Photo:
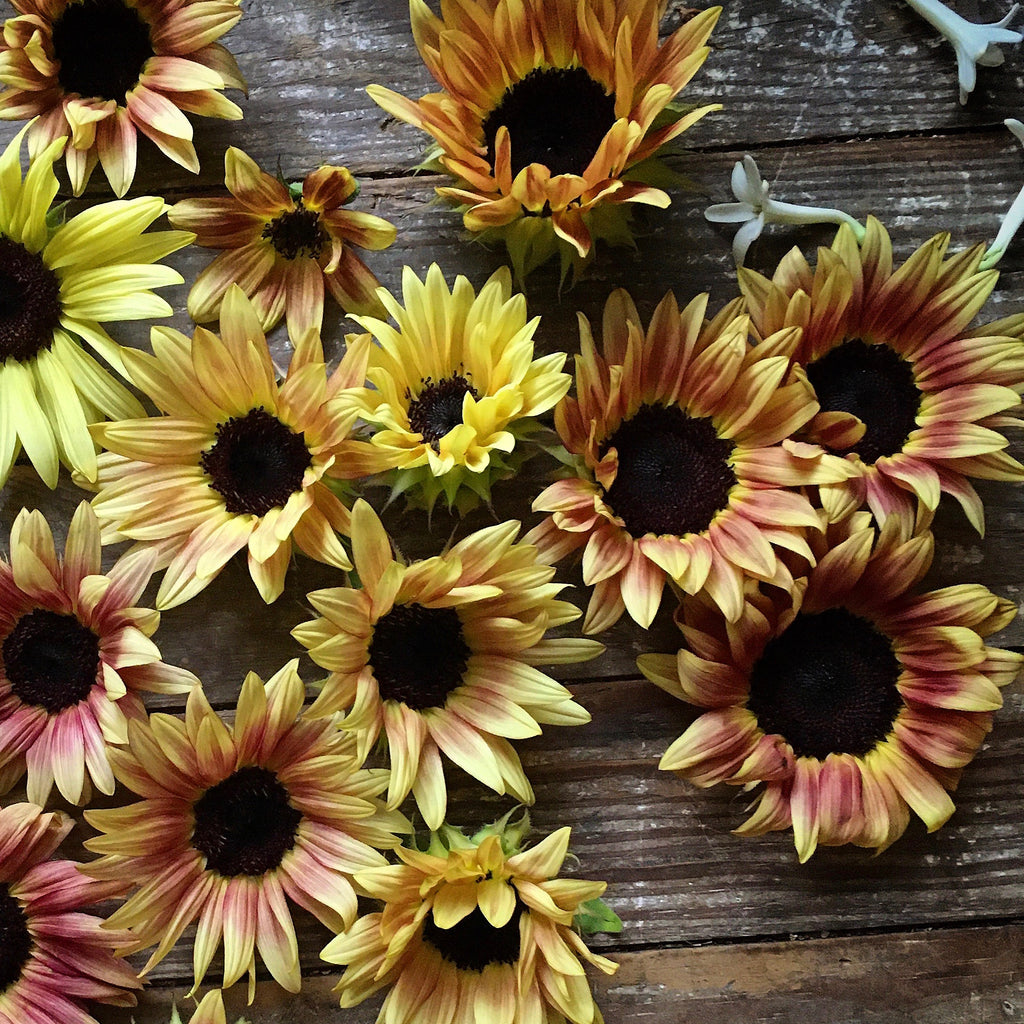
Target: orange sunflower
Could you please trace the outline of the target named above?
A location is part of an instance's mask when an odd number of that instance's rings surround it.
[[[186,693],[199,682],[192,673],[163,663],[152,637],[161,619],[156,611],[136,606],[151,577],[153,560],[118,561],[104,574],[101,564],[100,530],[90,505],[82,502],[71,520],[63,557],[57,556],[51,529],[40,512],[22,509],[12,526],[10,563],[0,559],[0,792],[6,792],[27,772],[27,797],[39,806],[45,805],[55,781],[62,796],[74,805],[89,800],[93,786],[106,795],[114,793],[115,782],[109,759],[111,746],[127,742],[129,721],[146,718],[140,691],[168,694]]]
[[[423,61],[443,90],[413,101],[375,84],[367,91],[388,113],[429,133],[437,142],[437,163],[456,178],[458,186],[438,188],[440,195],[463,207],[466,228],[504,238],[520,277],[561,248],[564,260],[587,258],[596,236],[621,244],[628,235],[626,203],[668,206],[668,194],[648,184],[645,161],[718,105],[681,110],[671,103],[704,62],[709,50],[705,44],[722,10],[718,6],[699,13],[659,44],[658,26],[666,5],[664,0],[593,0],[585,5],[572,0],[489,0],[442,4],[440,19],[423,0],[411,0],[412,31]]]
[[[193,129],[185,113],[231,119],[242,118],[241,109],[222,95],[224,88],[247,88],[233,57],[217,40],[241,19],[240,0],[11,0],[20,15],[6,21],[0,43],[0,83],[8,87],[0,94],[0,120],[37,119],[29,130],[30,153],[36,155],[61,136],[70,138],[64,155],[73,192],[81,195],[98,160],[118,197],[126,193],[135,175],[138,132],[146,136],[169,158],[194,173],[200,166],[192,141]]]
[[[130,953],[158,944],[141,974],[160,963],[192,921],[198,921],[193,950],[195,988],[200,985],[223,939],[225,988],[248,972],[252,999],[257,952],[274,978],[288,991],[297,992],[301,984],[297,945],[288,899],[305,908],[335,932],[351,926],[357,914],[356,895],[350,880],[353,872],[385,864],[379,850],[398,845],[394,832],[409,829],[402,815],[384,810],[376,797],[387,785],[387,771],[359,769],[352,742],[328,722],[310,722],[300,715],[305,690],[294,659],[265,684],[252,672],[243,683],[233,726],[227,727],[212,709],[199,686],[189,696],[184,721],[164,713],[130,725],[128,747],[111,754],[118,780],[144,798],[131,806],[85,812],[86,820],[103,834],[87,841],[86,848],[103,855],[83,868],[100,879],[130,879],[140,887],[109,918],[108,925],[132,930]]]
[[[801,327],[781,350],[805,368],[822,410],[807,426],[806,436],[845,458],[852,470],[848,478],[819,487],[821,502],[834,520],[867,503],[880,522],[895,514],[912,517],[917,500],[934,510],[943,492],[955,497],[980,533],[984,524],[982,503],[968,478],[1024,481],[1024,466],[1007,454],[1004,427],[1019,427],[1020,393],[1024,387],[1024,317],[1019,315],[973,328],[969,326],[986,302],[999,276],[995,270],[980,270],[984,245],[947,256],[948,234],[937,234],[895,270],[890,237],[877,219],[868,218],[866,236],[859,246],[848,226],[841,227],[831,247],[821,250],[814,270],[795,248],[783,260],[771,279],[741,267],[739,279],[753,323],[762,336],[793,326]]]
[[[806,862],[818,845],[852,844],[884,850],[904,832],[912,809],[932,832],[946,822],[955,807],[949,795],[991,728],[993,711],[1002,706],[1001,688],[1017,677],[1024,655],[985,646],[984,638],[1006,626],[1017,614],[1014,604],[973,583],[922,593],[913,592],[932,562],[933,536],[892,516],[877,534],[868,512],[860,512],[832,528],[816,546],[818,564],[787,593],[750,585],[741,617],[727,625],[707,601],[685,600],[677,618],[686,642],[676,655],[642,654],[637,663],[646,676],[670,694],[707,710],[668,748],[659,765],[705,788],[720,782],[751,788],[764,784],[752,816],[735,832],[749,836],[792,827],[799,859]]]
[[[219,337],[198,327],[191,340],[176,331],[159,327],[152,331],[153,355],[130,349],[124,356],[129,375],[166,415],[93,425],[93,436],[108,450],[100,455],[94,507],[103,527],[105,543],[128,539],[137,541],[127,559],[156,551],[158,568],[168,567],[155,601],[158,608],[172,608],[205,589],[235,553],[247,547],[250,574],[268,604],[280,597],[294,542],[307,555],[345,570],[352,567],[335,531],[348,532],[349,511],[324,482],[324,476],[343,475],[343,456],[355,415],[334,401],[342,390],[364,381],[368,335],[353,339],[343,366],[327,377],[319,334],[311,329],[296,342],[286,379],[279,384],[256,311],[236,285],[226,294]]]
[[[271,330],[285,314],[291,339],[295,340],[310,326],[321,329],[325,286],[344,311],[386,316],[375,291],[380,284],[352,247],[381,251],[393,242],[397,233],[393,224],[369,213],[341,209],[355,197],[359,187],[346,167],[324,166],[309,174],[295,191],[265,172],[241,150],[230,146],[225,155],[225,183],[232,198],[189,199],[176,203],[168,212],[168,219],[176,226],[196,233],[198,245],[223,250],[197,277],[188,296],[188,311],[195,321],[204,322],[219,318],[224,295],[232,283],[238,283],[252,300],[265,331]]]
[[[535,499],[533,508],[551,515],[524,538],[537,545],[545,559],[555,561],[583,547],[583,580],[594,587],[583,629],[591,634],[608,628],[626,611],[645,629],[655,617],[667,579],[691,594],[706,592],[731,621],[742,613],[744,579],[757,578],[786,587],[792,579],[776,548],[788,549],[809,556],[804,532],[820,527],[814,508],[797,490],[803,484],[839,481],[852,471],[814,445],[792,443],[788,437],[818,410],[807,381],[792,371],[784,352],[800,332],[790,328],[750,346],[747,319],[733,302],[710,322],[704,322],[707,295],[698,296],[681,312],[671,292],[660,302],[646,330],[629,295],[620,289],[609,296],[604,315],[603,355],[597,352],[588,321],[581,316],[581,353],[576,362],[576,398],[565,398],[555,410],[556,428],[575,462],[576,476],[554,482]]]
[[[369,504],[359,499],[352,512],[352,548],[361,589],[332,588],[307,595],[321,617],[299,625],[292,632],[314,661],[331,672],[309,712],[311,716],[345,712],[338,725],[355,736],[362,760],[382,735],[387,741],[391,772],[387,797],[388,807],[397,807],[411,791],[428,828],[438,828],[446,815],[447,797],[441,753],[497,793],[511,792],[520,802],[533,803],[534,794],[510,740],[538,735],[542,724],[583,724],[591,719],[566,688],[533,666],[576,662],[597,656],[604,648],[590,639],[544,637],[548,629],[576,620],[580,613],[571,603],[555,599],[564,586],[551,582],[555,570],[538,560],[534,547],[516,541],[520,524],[509,521],[471,534],[444,554],[407,565],[395,559],[386,532]]]

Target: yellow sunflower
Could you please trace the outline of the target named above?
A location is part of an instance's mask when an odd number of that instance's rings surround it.
[[[497,270],[477,293],[465,277],[458,275],[450,292],[439,266],[433,264],[422,282],[408,266],[403,271],[403,304],[383,289],[377,293],[396,325],[371,317],[352,317],[380,342],[370,350],[366,375],[372,386],[353,391],[346,398],[373,432],[370,446],[364,446],[352,466],[367,474],[390,471],[394,493],[419,492],[429,509],[440,495],[464,510],[489,495],[491,482],[514,472],[513,454],[517,441],[536,427],[532,418],[552,408],[570,387],[571,377],[561,371],[566,356],[560,352],[534,359],[534,335],[540,317],[527,320],[525,296],[513,292],[508,268]]]
[[[0,364],[0,487],[6,482],[17,454],[23,449],[46,484],[55,488],[61,463],[93,481],[96,476],[96,449],[87,425],[101,419],[145,415],[137,399],[79,344],[84,341],[107,363],[123,375],[122,351],[99,323],[171,315],[171,307],[150,289],[182,282],[180,274],[156,261],[188,244],[194,236],[184,231],[143,232],[166,210],[162,198],[148,197],[100,204],[52,228],[49,210],[59,188],[52,166],[65,142],[58,138],[38,154],[22,177],[21,149],[27,126],[9,143],[0,159]]]
[[[809,556],[804,534],[819,527],[818,517],[799,486],[841,480],[851,472],[841,460],[810,444],[795,444],[787,438],[818,411],[812,391],[782,353],[799,332],[788,328],[753,346],[748,341],[749,324],[734,302],[708,323],[704,319],[708,296],[700,295],[681,311],[671,293],[665,296],[645,329],[629,294],[619,289],[608,298],[603,319],[603,354],[598,353],[588,321],[580,316],[581,355],[577,357],[576,398],[565,398],[554,412],[557,430],[575,462],[576,475],[551,484],[534,500],[533,509],[551,514],[525,537],[550,561],[583,547],[583,580],[594,587],[583,630],[594,633],[610,627],[626,611],[645,629],[652,622],[668,579],[690,594],[706,592],[731,621],[742,613],[744,580],[752,577],[786,587],[792,580],[776,549],[788,549]]]
[[[328,722],[312,722],[301,716],[304,688],[293,659],[265,684],[252,672],[243,683],[233,726],[223,724],[198,686],[189,696],[184,721],[164,713],[130,725],[128,747],[111,754],[118,780],[144,799],[126,807],[85,811],[86,820],[102,834],[85,842],[86,848],[103,855],[83,868],[99,879],[129,879],[140,887],[108,918],[108,926],[132,931],[128,953],[158,945],[141,973],[145,974],[165,957],[191,922],[198,921],[193,948],[194,986],[199,987],[222,940],[224,947],[223,987],[228,987],[249,971],[250,1002],[254,991],[256,953],[278,983],[293,993],[301,987],[297,945],[288,899],[304,908],[335,932],[346,929],[355,921],[357,905],[351,874],[386,863],[378,851],[398,845],[394,832],[409,829],[402,815],[384,810],[376,797],[387,785],[387,771],[359,769],[352,742]]]
[[[822,408],[804,434],[845,458],[852,471],[848,478],[820,487],[821,502],[834,520],[867,503],[880,522],[894,514],[913,517],[917,499],[933,510],[944,492],[955,497],[980,533],[984,524],[982,503],[968,478],[1024,481],[1024,466],[1007,454],[1004,427],[1019,427],[1019,396],[1024,386],[1024,315],[970,328],[999,278],[996,270],[980,270],[984,245],[947,256],[948,234],[937,234],[894,270],[891,241],[879,221],[869,217],[865,239],[859,246],[850,228],[841,227],[831,247],[821,250],[814,270],[795,248],[785,257],[771,279],[741,267],[739,279],[753,323],[762,336],[793,326],[802,327],[782,350],[803,366]]]
[[[792,827],[798,857],[805,862],[819,845],[851,844],[884,850],[904,832],[912,809],[932,832],[944,824],[954,809],[949,793],[991,729],[992,713],[1003,704],[999,688],[1013,681],[1024,662],[1022,655],[984,645],[984,638],[1006,626],[1017,614],[1014,604],[973,583],[920,594],[915,589],[931,563],[934,544],[931,532],[915,530],[899,516],[890,517],[877,535],[866,510],[832,527],[816,546],[817,565],[787,593],[750,585],[741,617],[727,625],[707,602],[685,600],[678,618],[686,642],[676,655],[642,654],[637,663],[647,677],[673,695],[707,710],[668,748],[659,765],[703,787],[722,782],[750,789],[764,783],[752,815],[736,832],[750,836]]]
[[[232,197],[182,200],[169,209],[168,218],[174,226],[196,232],[198,245],[225,250],[197,276],[188,297],[188,311],[200,323],[218,318],[224,296],[231,283],[238,283],[252,300],[265,331],[271,330],[285,314],[291,339],[297,339],[310,326],[321,329],[325,287],[345,311],[385,315],[376,293],[379,283],[352,248],[383,249],[395,241],[396,229],[390,222],[369,213],[341,209],[356,196],[359,187],[346,167],[324,166],[306,176],[298,195],[266,172],[241,150],[230,146],[225,155],[225,183]]]
[[[542,724],[583,724],[590,719],[566,688],[533,666],[582,661],[600,654],[603,645],[582,638],[545,638],[548,629],[576,620],[580,612],[571,603],[555,599],[564,586],[551,582],[555,570],[539,561],[534,547],[516,541],[520,524],[511,521],[472,533],[443,554],[407,565],[393,557],[387,534],[371,507],[360,499],[352,512],[352,548],[361,589],[332,588],[307,595],[321,617],[296,627],[292,632],[317,664],[331,672],[309,712],[311,716],[345,712],[339,726],[356,737],[360,759],[366,756],[383,732],[392,769],[387,796],[388,807],[397,807],[411,791],[429,828],[440,827],[448,804],[441,753],[497,793],[511,792],[520,802],[533,803],[533,791],[509,740],[540,734]]]
[[[682,110],[671,103],[704,62],[709,50],[705,44],[722,10],[717,6],[699,13],[659,44],[659,23],[666,6],[664,0],[591,0],[483,0],[442,4],[440,19],[423,0],[411,0],[412,31],[423,61],[443,90],[413,101],[375,84],[367,91],[386,111],[434,136],[438,163],[457,180],[457,186],[437,189],[442,196],[463,207],[465,227],[505,239],[519,277],[561,249],[564,261],[587,258],[596,236],[618,243],[629,238],[626,203],[668,206],[668,194],[648,184],[649,159],[718,104]]]
[[[98,492],[92,502],[103,527],[104,543],[128,539],[138,542],[126,558],[156,551],[158,568],[169,566],[156,597],[157,608],[172,608],[205,589],[235,553],[247,547],[250,574],[268,604],[281,594],[294,543],[307,555],[345,570],[352,567],[335,531],[348,532],[349,511],[326,485],[323,477],[342,473],[341,459],[355,415],[336,402],[339,392],[363,380],[368,337],[354,338],[343,367],[327,377],[319,334],[312,329],[297,341],[285,381],[278,383],[257,314],[237,285],[225,297],[220,337],[198,327],[191,340],[172,329],[154,328],[152,336],[154,355],[128,350],[124,359],[130,376],[165,415],[94,425],[92,434],[108,450],[99,457]]]
[[[21,510],[11,530],[10,562],[0,559],[0,793],[6,792],[27,772],[27,798],[43,807],[55,782],[62,796],[74,805],[89,800],[93,786],[106,795],[114,793],[115,782],[109,759],[110,746],[127,742],[129,721],[146,718],[140,691],[181,695],[199,683],[193,673],[163,663],[152,637],[161,619],[157,612],[136,605],[151,578],[152,560],[118,561],[106,572],[102,570],[99,527],[93,510],[83,502],[72,517],[63,557],[57,556],[51,530],[40,511]]]
[[[57,138],[70,138],[65,154],[68,175],[75,195],[82,194],[98,159],[115,194],[123,197],[132,183],[136,169],[138,132],[146,136],[169,158],[194,173],[200,168],[187,113],[230,119],[242,118],[241,109],[222,95],[223,88],[247,88],[233,57],[217,40],[241,19],[240,0],[11,0],[19,15],[6,21],[0,41],[0,84],[8,86],[0,95],[0,120],[36,119],[28,131],[31,154],[40,154]]]
[[[602,1024],[603,1018],[594,1001],[581,960],[611,975],[618,965],[590,951],[573,926],[575,917],[604,892],[607,883],[556,877],[567,855],[570,829],[561,828],[530,848],[520,850],[513,830],[501,830],[501,821],[468,839],[449,827],[444,830],[447,847],[436,835],[427,852],[399,847],[400,864],[359,872],[356,881],[364,891],[385,903],[383,912],[368,914],[323,948],[322,959],[347,966],[335,990],[343,1008],[358,1004],[378,990],[390,987],[377,1019],[378,1024],[478,1024]]]

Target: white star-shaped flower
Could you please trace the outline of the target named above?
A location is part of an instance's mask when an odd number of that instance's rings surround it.
[[[1004,217],[996,237],[986,252],[979,266],[984,270],[995,266],[1003,256],[1008,245],[1024,221],[1024,187],[1022,187],[1007,213]],[[1005,119],[1004,124],[1023,145],[1024,143],[1024,123],[1015,119]]]

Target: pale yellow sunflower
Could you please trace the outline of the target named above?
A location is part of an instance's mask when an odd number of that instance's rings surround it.
[[[212,989],[204,995],[189,1020],[189,1024],[228,1024],[221,989]],[[182,1020],[175,1005],[172,1012],[169,1024],[182,1024]],[[234,1024],[251,1024],[244,1018],[239,1018]]]
[[[265,331],[269,331],[286,315],[290,338],[297,339],[308,327],[322,328],[325,287],[344,311],[386,316],[376,293],[379,282],[353,249],[383,250],[395,240],[396,228],[379,216],[343,208],[358,193],[358,187],[347,167],[324,166],[306,176],[300,188],[291,188],[265,172],[241,150],[230,146],[225,155],[225,183],[232,197],[191,199],[176,203],[168,212],[168,219],[177,227],[195,232],[198,245],[224,250],[198,275],[188,296],[188,311],[195,321],[206,322],[219,317],[224,296],[231,283],[238,283],[252,300]]]
[[[707,295],[698,296],[681,311],[669,292],[645,328],[628,293],[618,289],[608,298],[603,319],[603,353],[599,353],[586,318],[580,317],[581,354],[576,361],[576,398],[565,398],[556,409],[554,421],[577,474],[548,486],[533,503],[534,510],[551,514],[525,538],[538,546],[544,558],[555,561],[583,547],[583,582],[594,586],[583,630],[596,633],[611,626],[625,611],[645,629],[657,613],[665,583],[671,579],[689,594],[706,592],[731,621],[742,613],[744,579],[755,578],[786,588],[792,579],[778,548],[811,556],[804,537],[808,529],[819,529],[819,519],[800,486],[842,480],[853,471],[815,445],[792,443],[790,435],[818,411],[811,389],[783,354],[799,331],[787,328],[751,346],[748,321],[734,302],[706,323]]]
[[[96,447],[87,424],[106,418],[118,419],[145,415],[139,401],[81,346],[84,342],[120,374],[124,374],[122,351],[100,323],[171,315],[171,307],[150,289],[182,282],[180,274],[156,261],[188,244],[194,236],[184,231],[144,232],[166,209],[158,196],[100,204],[54,227],[50,222],[51,206],[59,187],[52,165],[64,146],[63,138],[52,142],[32,160],[23,178],[20,155],[26,127],[9,143],[0,159],[0,378],[0,487],[6,482],[15,459],[22,448],[46,484],[55,488],[61,463],[91,481],[96,479]]]
[[[637,659],[643,674],[671,694],[706,710],[665,752],[659,766],[704,787],[723,782],[751,789],[763,783],[752,816],[735,832],[750,836],[791,827],[799,859],[805,862],[819,845],[854,844],[883,851],[905,831],[912,809],[932,832],[944,824],[955,808],[949,794],[990,730],[993,712],[1002,705],[1001,687],[1013,681],[1024,662],[1021,654],[986,646],[983,639],[1007,625],[1017,613],[1014,605],[976,584],[963,584],[921,594],[916,586],[932,563],[933,536],[892,515],[878,534],[865,510],[834,526],[816,543],[817,565],[788,592],[749,585],[741,617],[729,624],[705,601],[685,600],[677,617],[686,641],[676,655],[646,654]]]
[[[384,903],[383,912],[367,914],[322,950],[323,960],[347,966],[335,990],[343,1008],[354,1006],[382,988],[390,987],[377,1019],[380,1024],[601,1024],[604,1020],[594,1001],[583,965],[587,963],[607,974],[615,973],[618,964],[591,952],[573,925],[584,904],[601,896],[607,883],[556,877],[568,853],[570,828],[561,828],[530,848],[521,851],[513,835],[496,824],[469,840],[452,829],[443,830],[448,848],[435,836],[427,853],[403,847],[396,851],[402,863],[357,873],[360,888]]]
[[[344,714],[338,725],[355,736],[360,758],[367,756],[382,733],[386,740],[391,772],[386,802],[396,808],[411,791],[429,828],[438,828],[446,815],[447,795],[441,753],[497,793],[509,792],[522,803],[533,803],[534,793],[510,740],[538,735],[542,724],[584,724],[590,717],[565,688],[534,666],[576,662],[597,656],[604,648],[593,640],[545,637],[549,629],[575,620],[580,613],[573,604],[555,598],[564,585],[552,583],[554,569],[540,561],[533,546],[516,542],[520,524],[510,521],[473,533],[439,556],[407,564],[394,558],[388,536],[370,505],[359,499],[352,512],[352,549],[361,588],[336,587],[307,595],[321,617],[296,627],[292,632],[317,664],[331,671],[309,715]]]
[[[669,195],[648,183],[645,164],[666,144],[719,105],[682,109],[671,103],[704,62],[709,50],[706,43],[721,12],[720,6],[701,11],[661,42],[658,31],[666,0],[480,0],[443,4],[438,18],[423,0],[410,0],[412,31],[423,61],[443,90],[413,101],[376,84],[367,91],[386,111],[434,136],[438,163],[457,179],[457,186],[438,188],[440,195],[465,208],[464,225],[473,232],[485,232],[505,239],[519,277],[560,249],[568,260],[588,257],[596,236],[620,243],[628,237],[627,204],[669,205]]]
[[[868,217],[866,238],[859,246],[850,227],[841,227],[831,247],[821,249],[814,269],[795,248],[783,260],[770,279],[741,267],[739,279],[754,326],[763,336],[796,325],[783,351],[804,367],[822,408],[803,435],[847,459],[852,475],[819,488],[821,502],[835,520],[866,504],[880,521],[895,514],[913,517],[917,501],[934,510],[944,492],[956,498],[979,533],[984,524],[982,503],[968,478],[1024,481],[1024,467],[1007,453],[1006,427],[1020,427],[1020,393],[1024,387],[1024,315],[970,327],[997,283],[997,271],[980,269],[984,245],[947,256],[949,234],[938,234],[918,249],[902,266],[894,268],[891,242],[884,226]]]
[[[194,173],[200,168],[187,113],[230,119],[242,118],[242,110],[221,94],[225,88],[247,88],[232,55],[216,40],[237,23],[242,13],[239,0],[11,0],[19,15],[6,21],[0,39],[0,83],[7,87],[0,95],[0,120],[36,119],[29,129],[30,152],[39,155],[58,137],[70,139],[64,155],[73,193],[81,195],[98,160],[115,194],[125,195],[136,172],[138,132],[149,138],[167,157]]]
[[[324,476],[342,475],[346,444],[356,413],[335,401],[342,390],[363,381],[368,336],[353,338],[343,366],[327,376],[319,334],[312,329],[297,341],[285,380],[278,383],[259,319],[248,299],[236,285],[225,296],[220,338],[200,326],[191,340],[173,329],[153,329],[153,355],[132,350],[124,354],[129,375],[165,415],[94,425],[92,434],[108,450],[101,454],[94,507],[102,524],[104,543],[127,539],[137,541],[128,558],[155,550],[158,568],[168,567],[155,601],[158,608],[172,608],[205,589],[235,553],[247,547],[249,571],[264,600],[271,603],[281,595],[294,544],[308,556],[345,570],[352,568],[336,531],[348,533],[349,511],[324,482]]]

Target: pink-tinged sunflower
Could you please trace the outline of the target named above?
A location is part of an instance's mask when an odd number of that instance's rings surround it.
[[[342,1007],[352,1007],[382,988],[390,987],[377,1019],[378,1024],[476,1024],[603,1024],[582,961],[610,975],[618,969],[615,963],[590,951],[574,926],[599,902],[607,883],[556,877],[567,855],[570,829],[561,828],[530,848],[519,850],[522,828],[503,829],[501,820],[469,839],[450,827],[434,837],[427,851],[399,847],[401,863],[358,873],[357,881],[363,890],[384,903],[383,912],[367,914],[326,946],[321,955],[327,962],[347,965],[335,990]],[[614,925],[590,930],[616,930],[622,923],[606,910]]]
[[[89,874],[100,879],[129,879],[140,887],[109,918],[108,925],[132,931],[131,953],[157,944],[142,975],[163,959],[193,920],[198,924],[193,946],[194,986],[200,985],[223,940],[225,989],[248,972],[252,1001],[257,953],[276,981],[291,993],[301,985],[296,939],[288,900],[302,906],[333,931],[345,930],[356,919],[357,903],[351,874],[386,863],[379,850],[398,845],[394,832],[409,828],[402,814],[384,811],[377,796],[387,785],[387,771],[358,768],[353,743],[328,722],[312,722],[300,715],[305,690],[294,659],[265,684],[252,672],[243,683],[233,726],[223,724],[198,686],[189,696],[184,721],[164,713],[130,725],[128,747],[112,756],[118,780],[144,799],[126,807],[85,811],[86,820],[103,834],[84,844],[102,856],[84,867]]]
[[[22,129],[0,155],[0,453],[0,487],[5,483],[15,460],[22,448],[47,486],[55,488],[61,463],[93,481],[96,476],[96,448],[87,426],[94,421],[145,415],[137,399],[99,362],[84,350],[83,341],[120,375],[124,373],[121,350],[100,323],[171,315],[171,307],[150,289],[182,282],[180,274],[156,261],[190,243],[192,234],[176,231],[145,231],[166,210],[162,198],[148,197],[100,204],[54,227],[51,206],[59,187],[52,167],[64,144],[59,138],[33,158],[23,178],[21,167]]]
[[[524,453],[515,446],[538,427],[533,418],[551,409],[568,390],[572,378],[561,371],[566,355],[560,352],[534,359],[534,334],[540,317],[527,320],[525,296],[512,293],[511,275],[506,267],[494,272],[477,294],[468,280],[459,274],[450,292],[439,266],[432,264],[422,282],[408,266],[403,271],[403,304],[382,288],[378,293],[395,325],[373,317],[352,317],[380,342],[370,350],[366,374],[371,385],[348,394],[360,419],[372,429],[371,446],[363,446],[354,465],[364,473],[389,472],[394,493],[415,494],[431,509],[439,496],[464,511],[480,500],[488,501],[493,480],[512,476]]]
[[[991,729],[993,711],[1003,704],[999,688],[1013,681],[1024,661],[1020,654],[985,646],[984,638],[1007,625],[1015,615],[1015,605],[972,583],[924,593],[912,592],[930,565],[934,544],[931,532],[915,532],[899,517],[891,517],[877,535],[866,510],[830,528],[817,552],[818,564],[787,593],[749,586],[742,616],[729,625],[705,602],[686,599],[677,617],[686,641],[676,655],[642,654],[637,663],[646,676],[669,693],[707,710],[668,748],[659,765],[703,787],[723,782],[751,789],[764,784],[752,815],[736,832],[748,836],[792,827],[799,859],[806,862],[818,845],[854,844],[883,851],[903,833],[914,810],[931,832],[945,823],[954,809],[949,793]]]
[[[444,4],[439,19],[422,0],[410,0],[412,31],[425,65],[444,90],[413,101],[375,84],[367,92],[386,111],[432,135],[438,146],[431,159],[456,178],[457,186],[437,189],[443,197],[463,207],[466,229],[505,240],[519,277],[561,249],[563,265],[588,257],[595,237],[619,244],[629,240],[627,203],[668,206],[669,195],[649,184],[652,159],[661,147],[720,105],[681,109],[671,103],[703,63],[710,49],[705,45],[722,9],[716,6],[696,15],[659,45],[659,24],[665,0],[593,0],[585,5],[572,0],[479,0]]]
[[[82,194],[98,159],[115,194],[122,197],[130,187],[136,170],[138,132],[149,138],[168,158],[195,173],[200,165],[192,142],[193,128],[185,113],[231,119],[241,119],[241,109],[222,95],[223,88],[247,88],[233,57],[217,40],[241,19],[240,0],[11,0],[20,15],[5,21],[0,42],[0,83],[7,87],[0,95],[0,120],[35,119],[28,131],[31,154],[42,153],[56,138],[68,137],[65,160],[74,195]]]
[[[126,558],[156,551],[158,568],[168,567],[156,598],[157,608],[171,608],[205,589],[235,553],[247,547],[249,571],[266,603],[280,597],[294,542],[306,555],[346,570],[352,567],[335,531],[348,532],[349,512],[322,479],[343,472],[342,458],[355,414],[335,401],[342,390],[363,381],[368,336],[353,339],[344,365],[327,377],[319,334],[311,330],[297,340],[285,381],[278,383],[258,315],[236,286],[226,294],[219,337],[198,327],[191,340],[172,329],[153,328],[153,355],[132,350],[124,354],[129,375],[165,415],[94,425],[93,435],[108,451],[100,454],[95,509],[103,527],[104,544],[127,539],[138,542]]]
[[[85,1007],[88,1000],[120,1007],[134,1006],[141,984],[134,970],[119,957],[132,938],[127,932],[104,927],[102,918],[83,912],[84,908],[121,894],[125,887],[123,879],[102,882],[83,875],[75,861],[50,859],[75,822],[61,813],[45,813],[32,803],[17,803],[0,809],[0,1020],[5,1024],[98,1024]]]
[[[968,478],[1023,480],[1024,467],[1007,453],[1003,427],[1019,427],[1019,395],[1024,386],[1024,317],[1019,315],[977,327],[969,327],[997,283],[997,271],[980,269],[984,245],[946,257],[949,235],[936,235],[895,270],[889,235],[878,221],[869,217],[864,242],[858,245],[850,228],[841,227],[831,247],[821,249],[814,270],[795,248],[784,258],[771,280],[742,267],[738,276],[754,326],[763,336],[794,325],[802,328],[783,350],[804,367],[822,408],[804,434],[848,460],[851,477],[820,487],[821,502],[834,520],[867,503],[880,522],[894,514],[912,517],[917,499],[933,510],[944,492],[955,497],[978,532],[983,531],[983,506]]]
[[[240,285],[253,302],[265,331],[270,330],[286,315],[290,338],[297,339],[308,327],[322,328],[325,287],[345,312],[385,315],[375,291],[380,284],[353,249],[383,250],[395,240],[396,229],[390,222],[368,213],[341,208],[357,195],[358,187],[347,167],[323,166],[291,188],[265,172],[242,151],[231,146],[225,154],[225,183],[232,197],[178,201],[167,213],[172,225],[197,233],[196,244],[225,251],[198,275],[188,297],[188,312],[199,323],[219,318],[224,295],[232,282]]]
[[[387,533],[369,504],[359,499],[352,512],[352,548],[361,588],[330,588],[307,595],[321,617],[298,626],[291,633],[329,673],[309,715],[344,713],[339,726],[355,736],[361,760],[384,734],[391,764],[387,806],[396,808],[411,791],[428,828],[439,827],[446,813],[447,797],[441,753],[497,793],[509,792],[523,803],[533,803],[534,794],[510,740],[538,735],[542,724],[581,725],[591,718],[564,687],[534,666],[586,661],[604,650],[595,640],[544,637],[549,629],[575,620],[581,614],[571,603],[555,599],[564,586],[551,582],[555,570],[539,561],[533,546],[516,542],[520,524],[510,521],[473,533],[441,555],[406,565],[393,556]]]
[[[538,546],[544,558],[555,561],[583,547],[583,580],[594,587],[583,629],[591,634],[608,628],[626,611],[645,629],[654,620],[666,581],[672,580],[689,594],[706,592],[731,621],[742,614],[744,579],[755,578],[786,587],[792,580],[776,549],[788,549],[809,556],[804,533],[819,528],[819,518],[798,487],[843,479],[851,470],[816,446],[787,440],[818,411],[811,390],[783,354],[798,331],[786,329],[753,346],[748,341],[749,324],[734,302],[708,323],[704,321],[707,295],[698,296],[681,312],[671,292],[660,302],[646,330],[628,293],[617,289],[607,300],[603,323],[603,354],[598,354],[588,321],[580,316],[581,353],[576,362],[576,397],[563,400],[555,411],[556,428],[574,461],[577,475],[550,485],[534,500],[533,510],[552,513],[525,538]]]
[[[150,579],[153,560],[118,561],[105,574],[101,565],[100,530],[89,504],[81,503],[72,518],[63,557],[57,556],[51,531],[41,512],[21,510],[11,530],[10,562],[0,559],[0,792],[6,792],[27,772],[27,798],[43,807],[54,783],[64,798],[75,805],[89,800],[93,786],[106,795],[114,793],[115,782],[109,759],[111,745],[127,743],[129,721],[146,718],[140,691],[175,695],[187,692],[199,682],[191,672],[165,664],[151,638],[160,621],[159,613],[136,605]]]

